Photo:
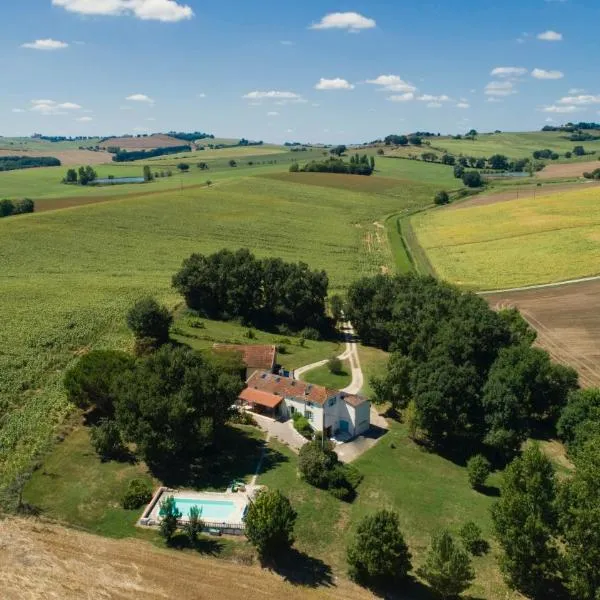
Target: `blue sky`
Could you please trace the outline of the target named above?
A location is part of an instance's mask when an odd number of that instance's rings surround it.
[[[354,142],[371,140],[389,133],[424,130],[458,133],[473,127],[480,130],[529,130],[570,120],[600,120],[599,35],[600,4],[595,0],[518,0],[492,1],[372,0],[343,1],[305,0],[297,2],[267,0],[212,2],[204,0],[31,0],[4,2],[0,26],[0,66],[2,74],[0,101],[0,135],[54,134],[71,135],[116,134],[176,130],[203,130],[225,137],[244,137],[269,141]]]

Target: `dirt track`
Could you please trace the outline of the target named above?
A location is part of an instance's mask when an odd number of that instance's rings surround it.
[[[522,314],[538,332],[538,344],[549,352],[554,359],[574,367],[579,372],[581,386],[592,387],[600,386],[600,281],[589,281],[556,287],[513,292],[508,292],[482,296],[494,307],[516,306]]]
[[[149,600],[270,600],[333,599],[365,600],[373,598],[371,594],[344,580],[328,587],[313,589],[287,583],[279,576],[255,566],[245,566],[212,558],[203,558],[192,554],[158,549],[146,542],[135,540],[112,540],[32,520],[11,519],[0,522],[0,550],[1,596],[3,600],[68,600],[72,599]]]
[[[534,186],[530,186],[519,188],[515,187],[509,190],[505,191],[488,194],[483,194],[461,202],[451,204],[444,210],[456,210],[478,206],[483,206],[503,202],[520,200],[551,195],[552,193],[567,191],[575,189],[587,189],[590,187],[600,187],[600,182],[596,181],[591,181],[583,183],[571,183],[551,185],[545,185],[541,187]]]
[[[80,165],[94,165],[112,162],[112,155],[103,151],[78,150],[58,151],[54,151],[50,148],[46,151],[34,151],[12,150],[0,149],[0,156],[16,156],[39,157],[54,157],[60,160],[63,166]]]
[[[585,171],[591,172],[600,167],[600,161],[596,160],[594,161],[569,163],[565,164],[549,164],[541,171],[536,174],[536,178],[541,179],[550,179],[564,177],[581,177]]]

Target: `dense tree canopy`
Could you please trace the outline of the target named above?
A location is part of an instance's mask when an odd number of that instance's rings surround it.
[[[205,451],[212,445],[229,416],[230,407],[235,403],[243,386],[241,380],[218,369],[212,362],[188,349],[164,346],[154,354],[137,361],[134,369],[123,374],[118,381],[116,405],[116,418],[125,440],[136,444],[139,452],[147,463],[152,467],[162,468],[179,463],[188,465],[191,460],[201,460]]]
[[[567,404],[564,408],[558,422],[557,429],[560,438],[567,444],[570,454],[574,456],[587,440],[600,435],[600,389],[593,388],[574,391],[569,394]]]
[[[230,319],[240,317],[245,320],[267,324],[284,323],[294,328],[301,329],[308,327],[322,328],[326,321],[325,310],[328,285],[328,277],[324,271],[311,271],[305,263],[287,263],[277,258],[257,259],[247,248],[234,252],[224,250],[208,256],[196,254],[185,260],[181,269],[173,278],[173,285],[184,297],[188,306],[211,318]]]
[[[164,344],[169,340],[169,330],[172,323],[173,319],[167,308],[160,305],[153,297],[147,297],[141,299],[132,306],[127,315],[127,324],[130,329],[138,339],[151,339],[156,346]]]

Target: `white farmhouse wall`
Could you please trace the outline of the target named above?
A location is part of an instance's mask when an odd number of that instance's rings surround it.
[[[282,413],[285,409],[286,413],[283,416],[291,418],[293,412],[298,412],[304,416],[308,410],[311,412],[313,417],[309,422],[314,429],[318,431],[323,431],[323,409],[320,405],[299,400],[295,398],[285,398],[284,404],[285,408],[282,407]]]
[[[355,435],[359,435],[363,433],[370,428],[370,403],[366,402],[356,407],[355,412]]]

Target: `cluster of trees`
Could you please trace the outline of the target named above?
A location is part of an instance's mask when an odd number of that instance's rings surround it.
[[[148,150],[129,151],[121,150],[113,155],[112,161],[116,162],[128,162],[157,157],[166,155],[175,154],[183,152],[187,152],[191,150],[191,145],[186,145],[169,147],[164,147]]]
[[[556,160],[559,158],[559,154],[555,152],[550,149],[544,149],[542,150],[538,150],[534,151],[532,155],[534,159],[538,160],[541,159],[547,159]]]
[[[529,448],[509,465],[504,474],[500,498],[492,512],[495,534],[502,549],[500,564],[507,583],[513,588],[534,599],[557,598],[569,598],[573,600],[597,600],[600,594],[600,514],[598,508],[598,498],[600,494],[600,436],[596,435],[584,441],[573,459],[575,469],[570,476],[557,478],[550,459],[535,445]]]
[[[303,479],[309,484],[321,489],[327,490],[335,497],[341,500],[350,501],[355,498],[356,489],[363,478],[356,468],[350,465],[346,465],[340,462],[331,442],[323,438],[322,434],[318,434],[315,439],[305,444],[300,450],[298,462],[298,468]]]
[[[73,137],[69,136],[70,137],[60,136],[47,136],[39,134],[34,134],[31,139],[38,139],[54,143],[68,141],[78,141],[82,140],[97,139],[91,136],[77,136]]]
[[[531,433],[543,429],[552,431],[570,392],[578,388],[578,377],[573,369],[552,362],[545,351],[531,346],[536,336],[516,310],[493,312],[482,298],[431,278],[406,275],[392,277],[379,275],[354,282],[348,293],[347,313],[363,342],[391,351],[387,375],[373,380],[377,401],[390,401],[396,410],[410,409],[412,433],[440,450],[451,452],[459,448],[468,457],[483,451],[495,460],[502,461],[512,457]]]
[[[197,140],[206,139],[214,139],[214,135],[201,132],[198,131],[189,133],[185,132],[180,132],[170,131],[167,135],[174,138],[189,142],[193,142]]]
[[[569,140],[574,142],[593,141],[600,139],[600,137],[584,132],[576,132],[568,137]]]
[[[422,137],[434,134],[422,133],[414,133],[416,134],[404,135],[388,135],[384,140],[385,145],[408,146],[406,145],[422,146]]]
[[[181,269],[173,276],[173,286],[184,297],[188,307],[208,317],[226,320],[237,318],[271,327],[276,324],[284,324],[294,329],[312,327],[322,330],[328,325],[325,310],[329,281],[325,271],[313,271],[304,263],[287,263],[277,258],[257,259],[247,248],[234,252],[225,249],[211,255],[194,254],[184,261]]]
[[[74,184],[87,185],[94,182],[97,178],[97,173],[89,164],[88,166],[79,168],[78,170],[74,169],[69,169],[62,181],[67,184]]]
[[[14,201],[7,199],[0,200],[0,218],[29,213],[33,213],[35,209],[34,201],[28,198],[21,199],[23,200]]]
[[[40,167],[48,167],[61,166],[61,162],[59,159],[52,157],[40,157],[18,156],[0,156],[0,172],[22,169]]]
[[[373,156],[369,157],[367,155],[359,156],[358,154],[350,157],[350,162],[346,162],[341,159],[332,158],[321,161],[312,161],[301,167],[297,162],[293,162],[290,168],[290,172],[321,172],[343,174],[349,174],[369,176],[374,172],[375,166],[375,159]]]
[[[572,123],[570,122],[566,124],[561,126],[555,126],[547,125],[542,128],[542,131],[547,131],[556,132],[560,131],[565,132],[576,132],[582,130],[600,130],[600,123],[590,122],[586,122]]]
[[[583,174],[584,178],[589,179],[600,179],[600,168],[596,168],[598,169],[595,169],[591,172],[584,172]]]

